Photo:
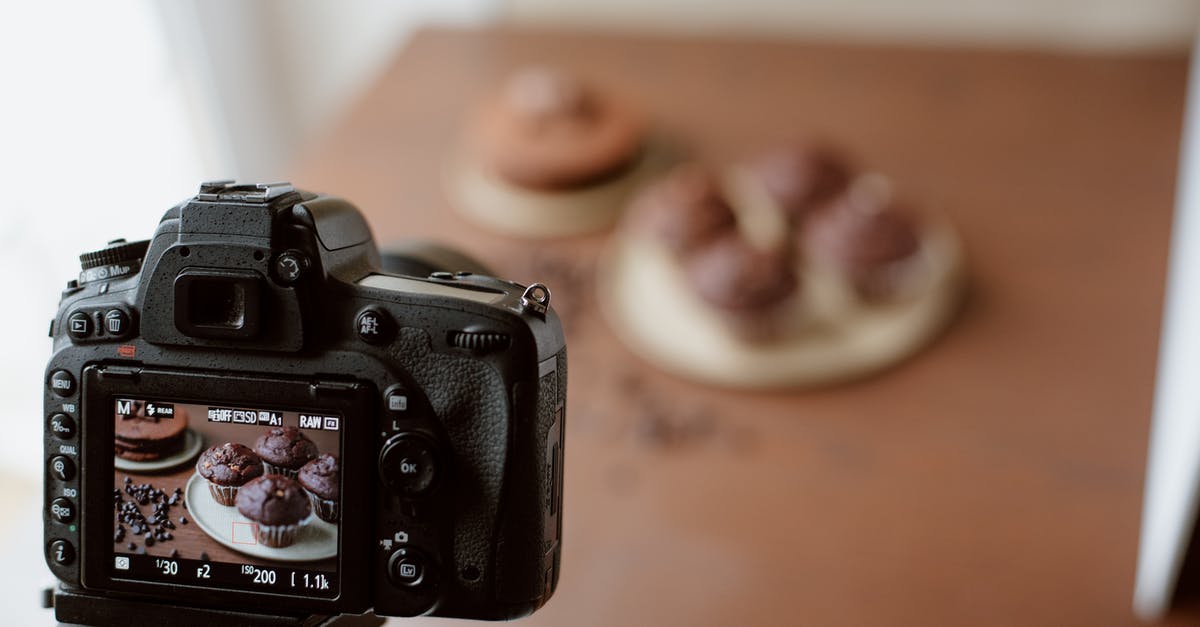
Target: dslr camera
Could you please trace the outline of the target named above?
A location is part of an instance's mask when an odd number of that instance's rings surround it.
[[[249,616],[434,615],[475,619],[508,619],[532,613],[553,595],[560,569],[566,354],[562,330],[545,285],[527,286],[479,273],[468,259],[437,248],[384,260],[360,211],[343,199],[301,191],[286,183],[241,185],[222,181],[202,184],[196,196],[168,210],[149,241],[113,241],[104,249],[81,255],[82,271],[66,288],[49,331],[54,343],[44,386],[44,540],[46,563],[60,582],[54,603],[59,621],[95,624],[116,613],[152,608],[141,615]]]

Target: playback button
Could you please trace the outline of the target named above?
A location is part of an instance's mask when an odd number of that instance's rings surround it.
[[[69,316],[68,321],[68,333],[74,339],[84,339],[88,337],[92,334],[93,326],[91,318],[85,312],[76,311]]]

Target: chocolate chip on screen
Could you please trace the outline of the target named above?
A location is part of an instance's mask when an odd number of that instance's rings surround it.
[[[130,496],[129,502],[121,498],[120,489],[114,489],[114,505],[117,515],[117,528],[114,534],[115,542],[121,542],[126,534],[122,523],[129,525],[129,533],[142,536],[146,547],[151,547],[158,543],[169,541],[175,538],[169,531],[176,528],[174,523],[170,519],[170,508],[181,503],[182,489],[178,488],[169,493],[148,483],[134,484],[131,478],[127,476],[123,480],[125,492]],[[151,515],[148,519],[140,507],[152,505]],[[133,543],[129,543],[129,550],[133,551],[137,546]],[[187,524],[186,518],[180,517],[181,524]]]
[[[201,560],[204,561],[210,561],[210,557],[209,556],[206,552],[202,552],[201,555]]]

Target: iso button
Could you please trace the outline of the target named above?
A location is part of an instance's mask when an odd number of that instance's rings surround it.
[[[72,522],[76,519],[77,512],[75,504],[71,501],[63,497],[59,497],[52,501],[50,507],[50,513],[54,520],[64,524]]]
[[[382,449],[379,462],[381,478],[384,484],[394,493],[403,498],[414,498],[426,495],[434,486],[439,475],[436,449],[428,439],[416,433],[403,433],[390,438]]]

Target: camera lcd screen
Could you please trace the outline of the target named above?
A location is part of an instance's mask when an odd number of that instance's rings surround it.
[[[119,579],[334,598],[338,595],[342,415],[219,403],[185,403],[143,398],[113,397],[111,403],[114,426],[113,528],[112,577]]]

